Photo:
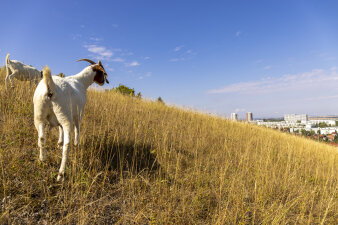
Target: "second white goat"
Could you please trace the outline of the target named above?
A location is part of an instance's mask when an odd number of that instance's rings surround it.
[[[107,74],[100,61],[96,63],[88,59],[81,59],[80,61],[87,61],[92,64],[81,71],[81,72],[75,75],[64,78],[56,76],[51,76],[51,70],[46,66],[43,70],[43,78],[36,88],[33,99],[34,107],[34,123],[38,133],[38,144],[40,151],[39,159],[42,161],[46,161],[45,146],[45,130],[47,123],[52,127],[59,126],[59,139],[58,144],[63,149],[61,165],[58,173],[57,181],[63,180],[67,161],[70,148],[71,132],[74,128],[75,137],[73,142],[76,147],[79,143],[79,138],[80,122],[84,112],[84,108],[86,101],[86,90],[94,82],[102,86],[105,82],[109,83],[107,79]]]
[[[30,81],[30,86],[34,80],[35,84],[37,84],[41,79],[41,72],[35,68],[31,66],[26,65],[23,63],[16,60],[10,60],[9,58],[10,54],[6,54],[6,70],[7,74],[6,75],[5,81],[6,89],[9,81],[11,83],[11,87],[14,87],[13,78],[15,78],[21,81]]]

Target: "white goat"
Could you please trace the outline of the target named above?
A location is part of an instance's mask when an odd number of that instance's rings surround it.
[[[31,66],[26,65],[23,63],[16,60],[10,60],[9,58],[10,54],[8,53],[6,57],[6,69],[7,75],[6,73],[5,84],[7,89],[7,84],[9,80],[11,84],[11,87],[14,87],[13,78],[15,78],[21,81],[30,81],[30,85],[32,85],[32,81],[34,81],[36,85],[40,79],[41,81],[41,72],[35,68]]]
[[[107,74],[100,61],[97,64],[89,59],[81,59],[77,61],[87,61],[92,64],[81,71],[81,72],[75,75],[64,78],[56,76],[52,77],[50,69],[46,66],[43,70],[43,78],[36,88],[33,99],[34,107],[34,120],[35,126],[38,132],[38,145],[40,149],[40,160],[44,162],[46,158],[45,151],[45,128],[48,123],[50,127],[59,126],[59,136],[58,145],[63,147],[62,159],[57,181],[63,180],[66,165],[70,147],[71,131],[74,128],[75,137],[73,142],[76,147],[79,143],[79,138],[80,122],[83,115],[85,103],[86,103],[86,89],[94,82],[102,86],[106,80],[108,84]]]

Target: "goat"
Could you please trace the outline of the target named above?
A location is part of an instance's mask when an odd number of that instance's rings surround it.
[[[40,79],[41,81],[41,72],[35,68],[31,66],[26,65],[23,63],[16,60],[10,60],[9,57],[10,55],[9,52],[6,56],[6,72],[5,85],[7,89],[7,83],[10,81],[12,89],[14,87],[13,78],[15,78],[21,81],[30,81],[30,86],[32,85],[32,81],[34,81],[37,86],[38,83]]]
[[[42,162],[46,160],[45,147],[45,128],[48,123],[50,127],[59,126],[59,136],[58,145],[63,148],[62,159],[57,179],[57,181],[63,180],[70,147],[71,131],[74,127],[74,135],[75,133],[74,143],[76,147],[79,143],[80,122],[84,112],[84,108],[86,101],[86,90],[94,82],[102,86],[105,82],[110,83],[107,79],[107,74],[101,62],[96,63],[88,59],[81,59],[77,61],[86,61],[92,64],[85,68],[78,74],[64,78],[56,76],[51,76],[51,71],[47,65],[43,70],[43,78],[39,83],[35,91],[33,99],[34,107],[34,123],[38,133],[38,146],[40,150],[39,158]]]

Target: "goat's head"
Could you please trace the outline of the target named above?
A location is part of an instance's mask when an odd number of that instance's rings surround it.
[[[94,82],[100,85],[101,86],[105,83],[103,82],[109,83],[109,81],[107,79],[107,74],[101,62],[102,61],[98,61],[98,63],[95,63],[94,61],[87,59],[81,59],[76,61],[86,61],[90,63],[93,70],[96,74],[94,77]]]

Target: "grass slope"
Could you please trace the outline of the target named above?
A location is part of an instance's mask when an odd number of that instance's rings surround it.
[[[15,80],[18,87],[13,90],[5,91],[3,79],[6,72],[2,69],[0,78],[0,223],[19,224],[57,223],[90,224],[114,223],[125,224],[292,224],[335,224],[338,220],[338,152],[334,147],[260,127],[235,122],[120,95],[116,93],[89,91],[84,119],[81,124],[80,147],[76,148],[72,146],[64,183],[56,183],[56,177],[61,157],[61,150],[56,147],[58,130],[53,128],[47,135],[47,161],[44,165],[38,162],[37,133],[34,127],[32,97],[34,91],[29,89],[29,85]]]

